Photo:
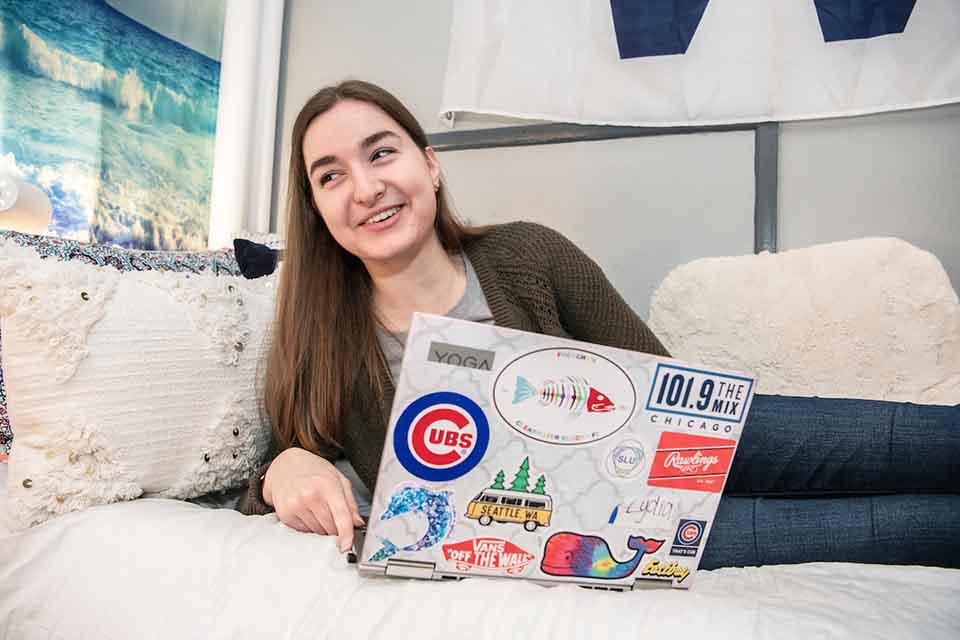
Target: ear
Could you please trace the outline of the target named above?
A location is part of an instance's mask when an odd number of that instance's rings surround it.
[[[432,180],[435,185],[439,184],[441,176],[441,171],[440,164],[432,147],[428,146],[424,148],[424,154]]]

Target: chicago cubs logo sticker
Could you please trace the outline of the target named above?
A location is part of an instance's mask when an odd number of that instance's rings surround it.
[[[461,477],[477,466],[485,454],[489,441],[489,424],[481,408],[470,398],[455,392],[436,392],[422,396],[409,404],[401,414],[394,429],[393,444],[397,459],[408,472],[421,479],[436,482],[448,481]]]
[[[670,555],[679,556],[696,556],[698,550],[703,537],[704,532],[707,522],[702,520],[680,519],[673,543],[671,547]]]

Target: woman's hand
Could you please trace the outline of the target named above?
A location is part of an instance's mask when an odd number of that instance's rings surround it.
[[[270,465],[263,482],[263,499],[274,507],[280,521],[290,527],[303,532],[312,532],[324,535],[336,535],[341,552],[347,552],[352,546],[354,526],[362,526],[363,522],[354,498],[350,481],[325,459],[301,448],[289,448],[278,455]]]

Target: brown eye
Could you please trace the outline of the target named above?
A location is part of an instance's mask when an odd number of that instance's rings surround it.
[[[377,150],[373,153],[371,157],[371,161],[375,161],[391,155],[395,153],[395,149],[389,148],[382,148]]]

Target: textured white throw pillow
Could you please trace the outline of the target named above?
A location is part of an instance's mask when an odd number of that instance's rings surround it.
[[[31,249],[0,241],[0,315],[8,409],[15,436],[9,460],[8,488],[11,510],[23,528],[38,524],[54,516],[94,505],[148,496],[187,498],[244,484],[262,458],[271,439],[259,413],[257,380],[273,309],[274,276],[250,280],[239,277],[149,271],[125,272],[81,263],[42,259]]]
[[[663,281],[652,297],[649,325],[675,357],[721,368],[751,371],[757,375],[759,393],[809,396],[848,397],[940,404],[960,404],[960,304],[944,268],[934,255],[896,238],[865,238],[770,254],[701,259],[677,267]]]

